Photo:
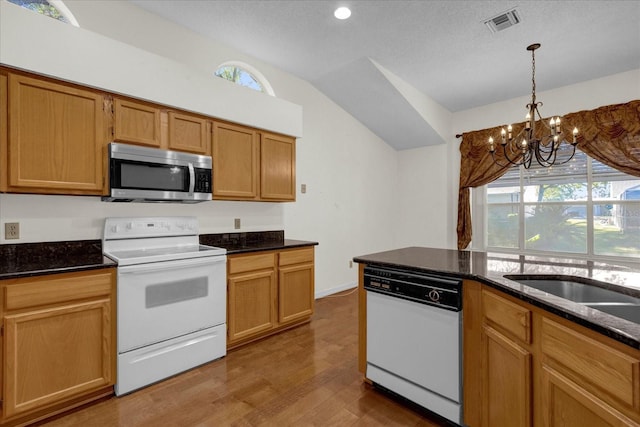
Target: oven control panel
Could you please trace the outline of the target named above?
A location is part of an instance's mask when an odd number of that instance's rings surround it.
[[[190,236],[198,234],[198,222],[196,217],[147,217],[144,218],[126,217],[116,218],[107,218],[104,230],[106,240],[157,237]]]

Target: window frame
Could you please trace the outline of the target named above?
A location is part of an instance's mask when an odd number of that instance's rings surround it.
[[[481,232],[473,235],[479,237],[471,243],[472,249],[498,253],[583,259],[592,261],[613,262],[624,264],[637,264],[640,260],[640,256],[620,256],[595,254],[596,249],[594,221],[594,207],[598,205],[607,204],[613,200],[618,206],[637,204],[638,200],[611,199],[601,200],[593,197],[593,183],[603,181],[600,175],[594,175],[592,163],[594,159],[582,152],[586,157],[586,174],[587,196],[585,200],[551,201],[543,201],[545,206],[573,205],[586,207],[586,253],[527,249],[525,239],[525,206],[537,205],[537,202],[525,201],[523,191],[526,186],[523,166],[518,166],[519,174],[518,185],[520,190],[517,202],[499,202],[489,203],[488,196],[488,189],[491,184],[484,185],[473,189],[471,198],[472,218],[472,225],[475,230],[481,230]],[[488,237],[489,231],[489,208],[497,206],[518,206],[518,230],[517,247],[513,248],[493,246],[489,245]],[[640,179],[635,176],[630,179]]]
[[[66,21],[61,20],[54,17],[51,17],[52,18],[57,20],[71,25],[75,27],[81,27],[73,14],[70,10],[64,3],[62,0],[46,0],[48,4],[58,11],[66,20]],[[34,10],[19,4],[14,3],[10,0],[6,0],[7,2],[15,5],[22,8],[38,13],[40,13]],[[43,14],[42,15],[50,17],[51,16]]]
[[[239,69],[248,74],[257,82],[262,86],[262,91],[256,91],[268,94],[275,97],[275,93],[271,85],[263,74],[258,70],[254,67],[246,63],[239,61],[226,61],[216,67],[213,74],[217,77],[222,78],[225,80],[230,81],[216,74],[221,68],[230,67],[234,67]],[[231,82],[239,85],[243,87],[247,87],[253,90],[253,88],[240,84],[241,83]]]

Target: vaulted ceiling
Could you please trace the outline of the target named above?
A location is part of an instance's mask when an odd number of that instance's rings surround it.
[[[411,1],[397,0],[277,1],[130,0],[136,5],[309,81],[397,150],[441,143],[442,138],[406,95],[407,85],[451,112],[455,112],[525,95],[531,91],[531,58],[525,47],[536,42],[543,45],[536,53],[536,90],[542,91],[622,72],[640,68],[640,1]],[[486,21],[514,8],[520,23],[494,33],[485,25]],[[352,17],[342,22],[333,17],[334,8],[347,5],[352,11]]]

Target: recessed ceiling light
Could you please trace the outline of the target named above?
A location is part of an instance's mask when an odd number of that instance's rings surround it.
[[[349,8],[345,7],[339,7],[334,11],[334,15],[337,19],[344,20],[350,17],[351,16],[351,12]]]

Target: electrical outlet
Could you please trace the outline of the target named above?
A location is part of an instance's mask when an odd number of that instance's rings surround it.
[[[304,194],[306,193],[307,189],[307,188],[306,184],[301,184],[301,193]]]
[[[236,229],[240,229],[241,227],[241,219],[239,218],[235,218],[234,221],[234,228]]]
[[[5,223],[5,239],[9,240],[10,239],[19,239],[19,224],[18,222],[15,222],[11,223]]]

